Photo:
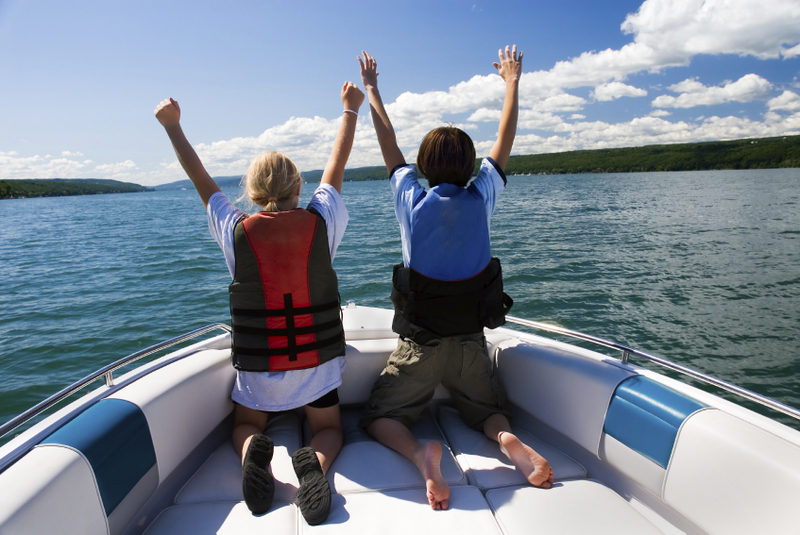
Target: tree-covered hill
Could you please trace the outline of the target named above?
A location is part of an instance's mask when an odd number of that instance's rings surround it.
[[[121,193],[151,191],[151,189],[136,184],[104,179],[23,179],[19,180],[0,180],[0,199],[6,199],[36,197],[47,197],[94,194]]]
[[[800,136],[781,137],[698,143],[663,145],[579,151],[511,157],[506,168],[506,174],[560,174],[628,172],[677,171],[787,168],[800,168]]]

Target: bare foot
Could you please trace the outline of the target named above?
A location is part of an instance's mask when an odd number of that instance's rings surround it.
[[[440,469],[440,465],[442,454],[442,448],[440,443],[436,441],[429,441],[423,445],[422,452],[422,457],[418,463],[418,466],[426,482],[427,496],[430,504],[433,510],[446,510],[449,506],[449,497],[450,491],[449,487],[442,477]]]
[[[516,436],[509,432],[500,432],[498,439],[501,450],[523,474],[532,485],[546,489],[551,488],[553,483],[553,472],[548,462],[534,450],[519,440]]]

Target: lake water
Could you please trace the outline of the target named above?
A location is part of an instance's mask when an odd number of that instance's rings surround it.
[[[513,316],[547,322],[619,342],[683,364],[800,408],[800,169],[775,170],[511,177],[492,221],[493,254],[502,258],[506,290],[514,299]],[[110,362],[148,346],[214,322],[229,322],[227,292],[229,277],[220,250],[209,234],[203,207],[194,191],[161,192],[0,201],[0,422],[4,422],[62,388]],[[389,308],[391,266],[401,261],[399,235],[387,182],[347,182],[343,193],[350,212],[350,224],[335,261],[343,301]],[[304,187],[303,206],[314,187]],[[778,416],[780,420],[800,428],[790,417]],[[233,199],[239,191],[225,191]]]

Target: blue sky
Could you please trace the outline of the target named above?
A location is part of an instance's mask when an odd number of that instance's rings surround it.
[[[412,160],[423,134],[448,121],[469,131],[480,154],[487,153],[495,137],[504,88],[492,65],[501,46],[515,43],[524,52],[520,120],[514,154],[800,134],[800,0],[519,1],[289,2],[234,0],[228,2],[124,0],[106,1],[0,0],[0,179],[71,177],[112,178],[151,186],[185,178],[152,112],[161,99],[172,96],[181,103],[185,132],[213,176],[242,174],[253,157],[264,150],[282,150],[305,171],[324,167],[341,115],[340,88],[346,79],[360,84],[356,55],[364,48],[378,59],[379,86],[405,155]],[[383,164],[365,103],[349,167]]]

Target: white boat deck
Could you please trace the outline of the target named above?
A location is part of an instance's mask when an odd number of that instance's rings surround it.
[[[311,439],[298,410],[271,416],[266,431],[277,445],[271,468],[278,482],[273,507],[266,515],[252,516],[242,500],[240,461],[230,442],[232,369],[225,335],[186,351],[188,358],[165,357],[121,377],[113,387],[102,387],[65,408],[0,449],[1,456],[25,454],[0,473],[0,533],[122,534],[274,534],[333,533],[421,534],[636,533],[800,533],[800,519],[793,509],[800,492],[800,433],[712,395],[602,355],[557,342],[500,329],[488,335],[498,373],[513,407],[515,432],[551,462],[557,484],[547,491],[529,486],[491,440],[465,426],[442,389],[412,431],[420,440],[439,440],[444,446],[442,473],[452,488],[448,511],[431,511],[419,471],[408,460],[372,440],[356,425],[362,405],[396,341],[386,326],[386,310],[358,309],[359,315],[347,310],[348,364],[340,394],[343,408],[344,446],[327,476],[335,493],[330,517],[322,526],[308,526],[293,503],[297,487],[289,455]]]

